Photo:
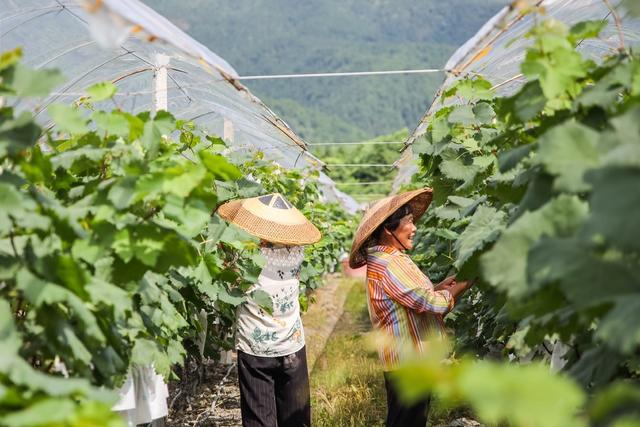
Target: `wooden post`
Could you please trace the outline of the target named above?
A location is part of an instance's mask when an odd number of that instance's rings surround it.
[[[154,109],[156,113],[161,110],[168,111],[167,81],[168,77],[167,68],[170,61],[170,57],[163,54],[156,54],[155,58],[156,62],[156,67],[154,75]]]
[[[207,312],[203,309],[201,309],[198,315],[198,319],[202,327],[202,331],[199,332],[197,338],[197,344],[199,349],[199,353],[202,358],[204,356],[204,352],[208,330],[208,319]]]

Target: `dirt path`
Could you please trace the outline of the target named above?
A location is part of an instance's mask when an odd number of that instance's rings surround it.
[[[211,362],[205,365],[203,383],[198,386],[195,392],[186,397],[178,395],[181,391],[175,386],[170,385],[170,393],[169,404],[178,396],[166,425],[172,427],[184,426],[213,427],[228,427],[241,425],[240,411],[240,399],[234,353],[232,365],[223,365]],[[312,370],[343,312],[345,300],[350,289],[359,280],[342,280],[340,275],[327,275],[325,285],[313,294],[314,302],[302,317],[304,326],[309,370]],[[177,401],[183,406],[178,408]]]
[[[304,327],[307,350],[307,358],[309,371],[312,371],[319,356],[322,352],[338,321],[343,314],[345,301],[350,290],[353,285],[360,282],[356,279],[352,280],[345,280],[339,275],[332,275],[327,277],[325,286],[316,291],[314,295],[315,299],[315,303],[311,305],[308,311],[302,317]]]

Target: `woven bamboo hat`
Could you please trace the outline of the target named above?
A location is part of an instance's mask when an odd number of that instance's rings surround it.
[[[413,213],[414,221],[416,221],[424,214],[432,200],[432,189],[428,188],[424,188],[388,197],[380,200],[371,205],[364,215],[355,234],[350,253],[349,264],[351,268],[357,268],[366,264],[366,255],[363,250],[363,246],[379,226],[397,210],[404,205],[408,204]]]
[[[222,218],[232,223],[253,235],[269,242],[290,245],[303,245],[315,243],[321,239],[321,233],[305,216],[279,193],[274,193],[257,197],[230,201],[220,206],[217,211]]]

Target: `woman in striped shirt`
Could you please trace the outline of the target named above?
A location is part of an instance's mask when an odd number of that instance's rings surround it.
[[[456,299],[470,286],[470,282],[456,282],[453,276],[434,286],[430,280],[403,251],[412,249],[416,228],[414,223],[425,211],[431,199],[431,189],[423,189],[384,199],[373,206],[365,216],[356,234],[350,260],[351,264],[356,266],[364,260],[367,266],[367,291],[369,312],[374,329],[382,333],[385,337],[383,346],[378,350],[383,365],[388,407],[387,426],[426,426],[429,407],[429,399],[408,406],[398,399],[397,391],[390,379],[390,374],[408,355],[406,351],[423,353],[427,346],[426,339],[434,334],[444,334],[443,316],[452,309]]]

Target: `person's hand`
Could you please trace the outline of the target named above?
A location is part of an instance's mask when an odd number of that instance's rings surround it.
[[[451,293],[454,299],[456,300],[467,290],[475,283],[476,279],[458,282],[454,282],[447,290]]]
[[[433,287],[437,291],[444,290],[448,290],[455,282],[455,275],[446,278]]]

